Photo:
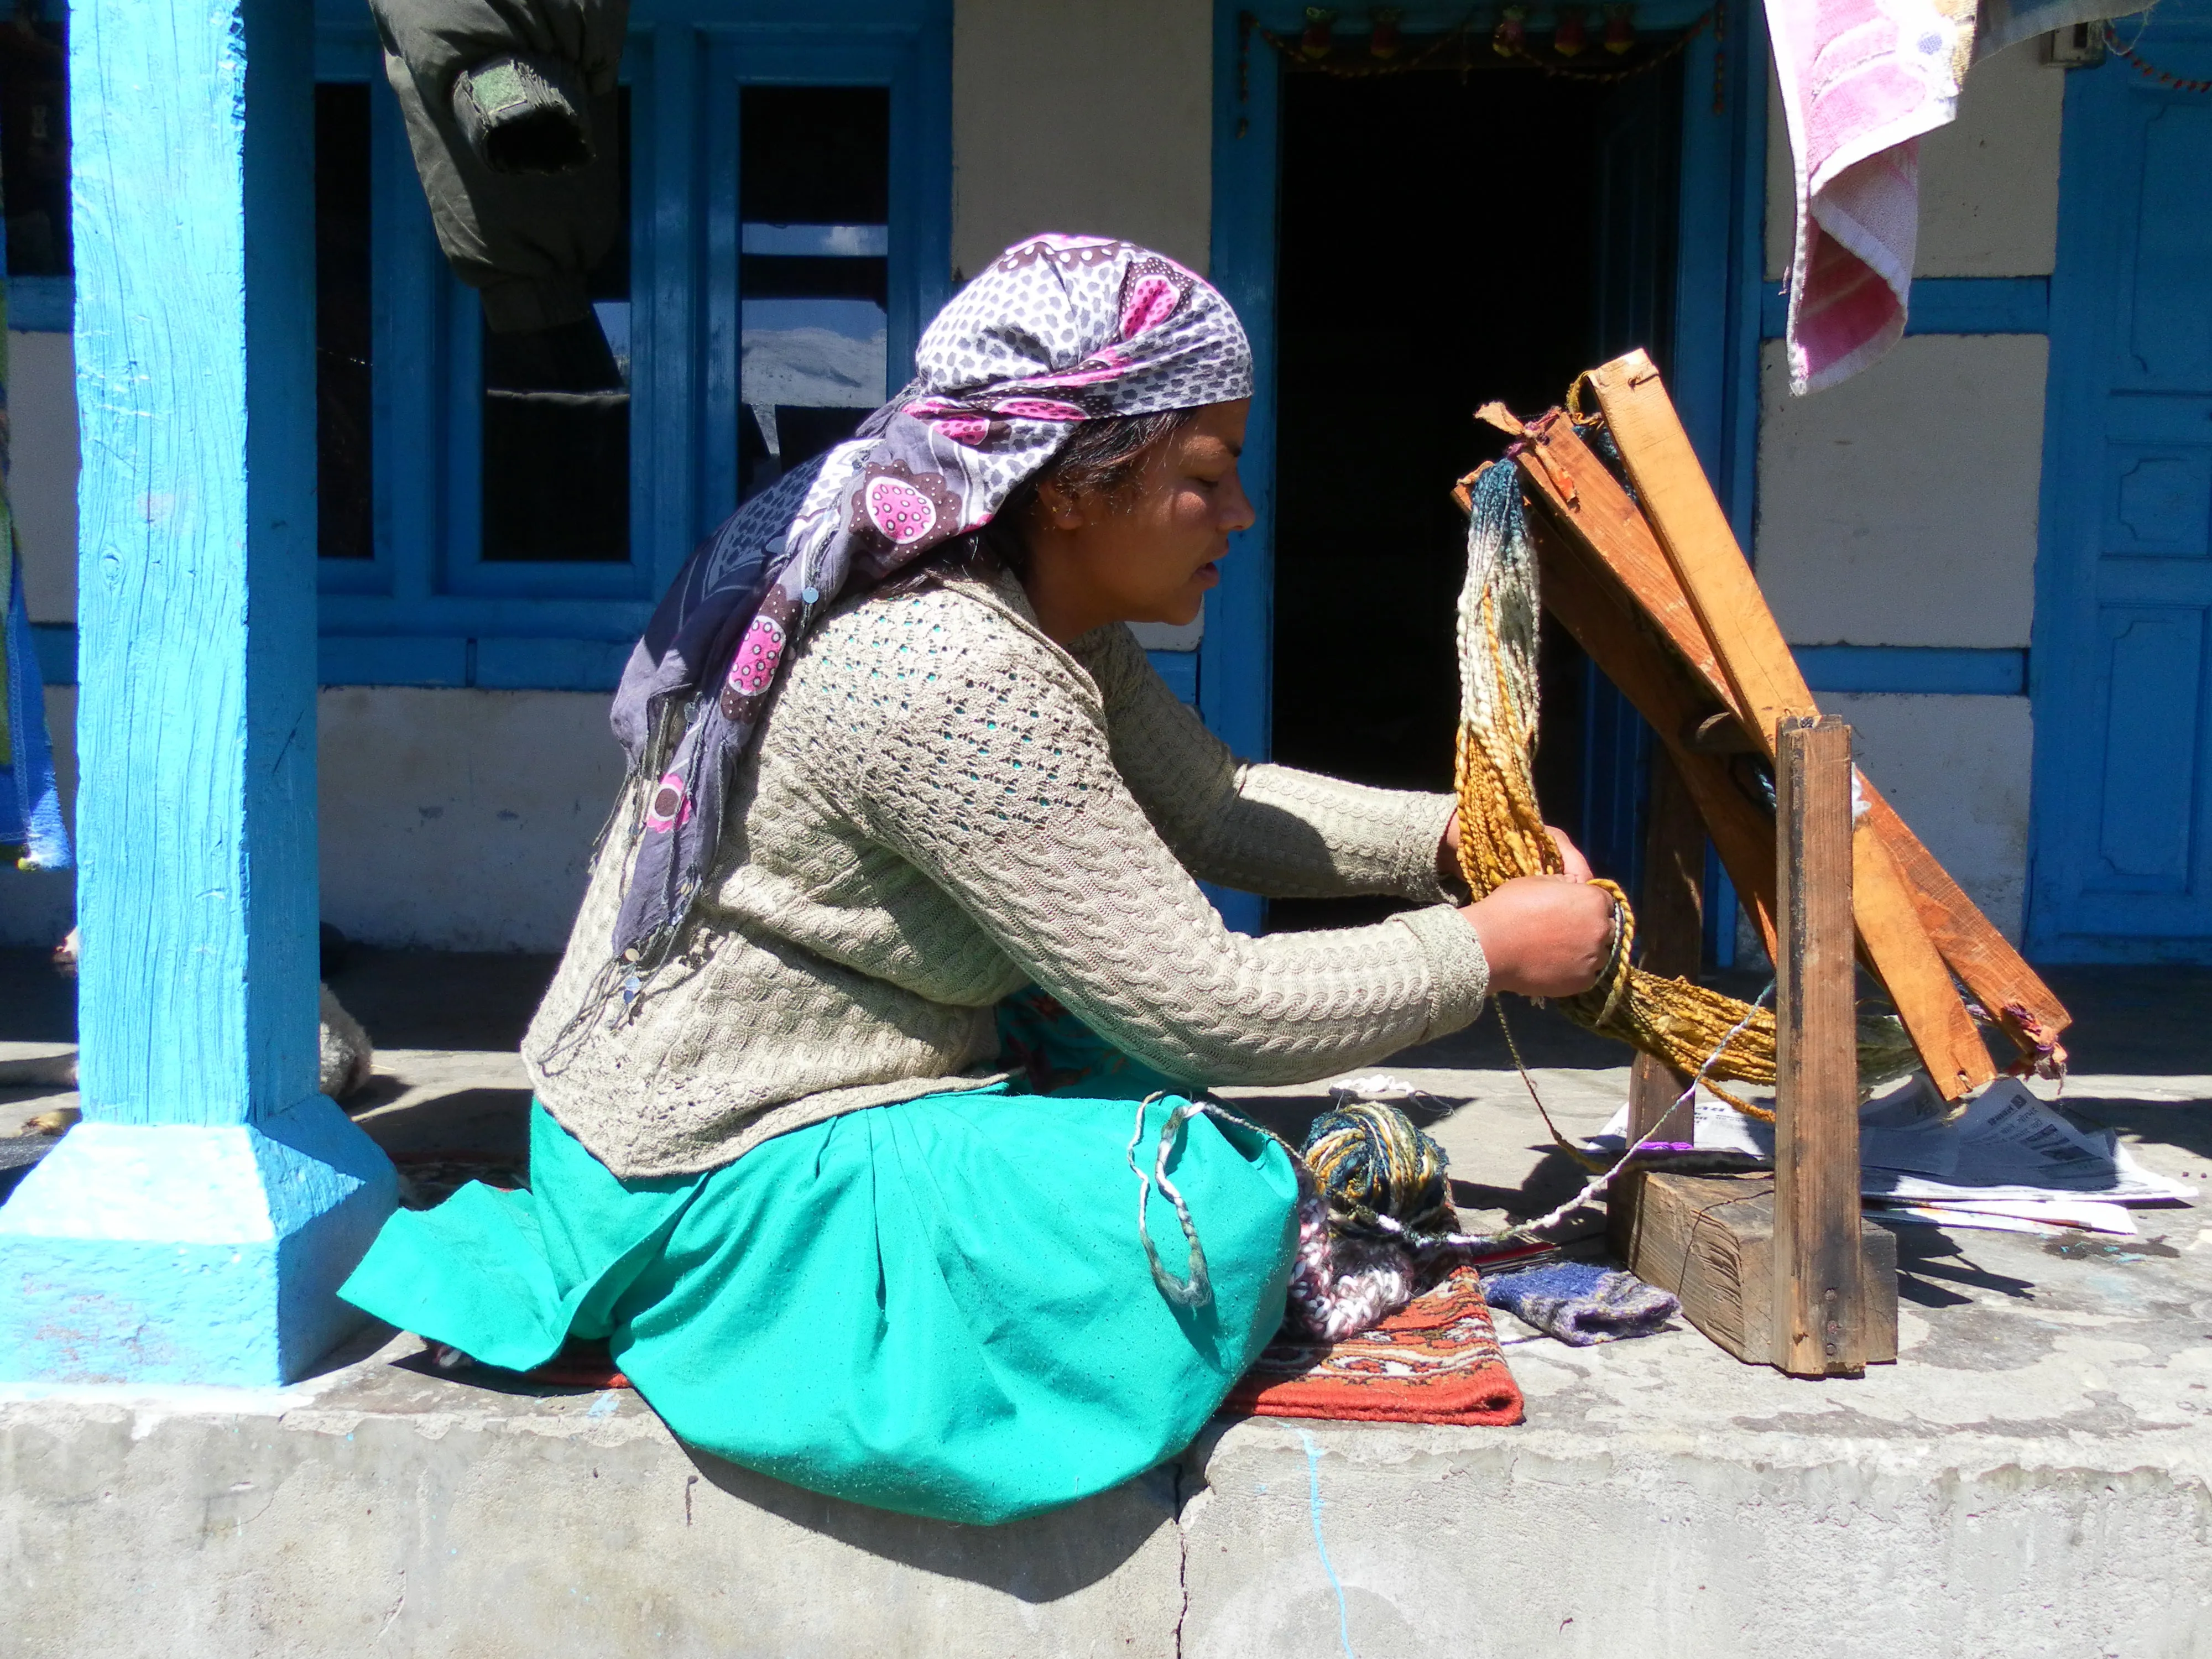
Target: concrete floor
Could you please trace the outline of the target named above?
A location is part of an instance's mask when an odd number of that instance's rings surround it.
[[[1006,1529],[937,1527],[818,1498],[684,1450],[634,1395],[524,1389],[432,1373],[411,1338],[373,1332],[311,1382],[276,1392],[0,1389],[0,1655],[1127,1653],[1238,1656],[1747,1653],[1781,1643],[1806,1654],[2212,1656],[2212,1231],[2193,1208],[2141,1212],[2134,1241],[1901,1229],[1901,1361],[1855,1382],[1802,1382],[1736,1362],[1686,1328],[1637,1342],[1572,1351],[1499,1317],[1529,1419],[1510,1431],[1254,1421],[1218,1425],[1174,1465],[1074,1510]],[[357,1119],[397,1156],[515,1157],[528,1095],[512,1048],[544,963],[364,953],[331,982],[383,1046]],[[2212,1182],[2212,973],[2101,969],[2053,975],[2078,1017],[2068,1109],[2119,1129],[2147,1165],[2198,1184]],[[1401,1056],[1389,1067],[1458,1106],[1439,1125],[1463,1209],[1494,1216],[1540,1213],[1581,1178],[1548,1144],[1488,1018],[1475,1031]],[[1616,1052],[1521,1004],[1515,1026],[1553,1116],[1570,1135],[1595,1128],[1623,1097]],[[66,1039],[65,996],[40,1002],[35,962],[0,963],[0,1039]],[[1231,1091],[1279,1127],[1294,1130],[1322,1098],[1320,1090]],[[0,1137],[25,1114],[68,1099],[65,1091],[0,1091]]]

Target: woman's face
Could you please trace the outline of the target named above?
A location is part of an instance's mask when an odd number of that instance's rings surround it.
[[[1250,400],[1210,404],[1146,454],[1134,491],[1116,502],[1096,493],[1072,497],[1046,486],[1032,524],[1026,587],[1048,634],[1063,642],[1105,623],[1117,621],[1186,624],[1198,618],[1206,592],[1218,585],[1230,535],[1251,526],[1255,515],[1237,475]]]

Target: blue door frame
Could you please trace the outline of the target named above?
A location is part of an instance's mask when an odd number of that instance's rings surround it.
[[[1278,244],[1281,67],[1273,49],[1252,35],[1254,24],[1290,33],[1302,27],[1304,7],[1275,0],[1215,0],[1211,278],[1237,309],[1253,341],[1256,386],[1241,471],[1257,518],[1236,542],[1209,605],[1199,653],[1198,704],[1208,725],[1240,755],[1258,760],[1270,754],[1276,395],[1274,284]],[[1717,8],[1724,27],[1705,28],[1685,52],[1671,393],[1743,544],[1750,546],[1754,498],[1764,227],[1766,40],[1763,18],[1753,8]],[[1709,882],[1709,949],[1722,963],[1732,957],[1734,897],[1717,872]],[[1638,8],[1638,25],[1650,30],[1686,27],[1703,11],[1695,0],[1666,0]],[[1256,930],[1261,902],[1242,895],[1218,896],[1233,926]],[[1414,7],[1405,21],[1408,32],[1455,25],[1462,13]],[[1470,175],[1438,157],[1439,209],[1453,180]],[[1622,764],[1634,766],[1634,744],[1619,744]]]
[[[2212,98],[2155,84],[2118,57],[2067,75],[2057,264],[2049,296],[2051,344],[2033,632],[2027,670],[2036,733],[2026,940],[2039,958],[2081,961],[2212,961],[2212,209],[2204,182],[2212,165]],[[2148,21],[2119,26],[2162,70],[2212,78],[2212,0],[2168,0]]]

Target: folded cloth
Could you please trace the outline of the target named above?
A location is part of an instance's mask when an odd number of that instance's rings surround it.
[[[1593,1263],[1561,1261],[1487,1279],[1484,1286],[1490,1305],[1508,1310],[1526,1322],[1572,1346],[1656,1334],[1680,1309],[1678,1298],[1622,1271],[1605,1269]]]
[[[4,483],[7,466],[5,299],[0,295],[0,847],[25,871],[70,868],[74,860],[62,811],[47,725],[43,682],[25,592],[21,560]]]
[[[1522,1421],[1525,1404],[1498,1346],[1483,1294],[1484,1281],[1474,1267],[1461,1265],[1375,1326],[1343,1340],[1315,1340],[1290,1322],[1250,1366],[1222,1403],[1224,1414],[1481,1425],[1511,1425]]]

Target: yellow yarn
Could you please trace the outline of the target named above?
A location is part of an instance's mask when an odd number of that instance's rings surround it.
[[[1772,1013],[1685,980],[1666,978],[1633,967],[1634,914],[1617,884],[1599,880],[1615,904],[1616,933],[1612,956],[1596,986],[1558,1002],[1576,1023],[1660,1059],[1682,1075],[1703,1075],[1713,1092],[1745,1114],[1771,1121],[1772,1113],[1711,1084],[1715,1077],[1771,1086],[1776,1079],[1776,1026]],[[1521,714],[1525,700],[1512,696],[1493,595],[1486,587],[1480,597],[1484,652],[1463,653],[1463,676],[1486,670],[1495,677],[1490,695],[1465,700],[1492,713],[1490,723],[1462,722],[1455,776],[1461,823],[1459,854],[1462,873],[1476,899],[1515,877],[1564,872],[1564,860],[1545,826],[1533,787],[1534,733]]]

